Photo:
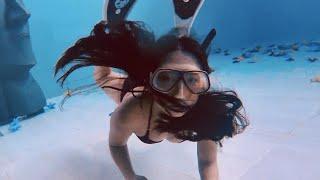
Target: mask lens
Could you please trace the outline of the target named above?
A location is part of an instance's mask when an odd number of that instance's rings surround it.
[[[209,83],[209,79],[206,73],[202,72],[188,72],[184,74],[184,79],[186,84],[190,90],[194,93],[200,93],[204,92],[208,90],[210,85]]]
[[[178,72],[167,70],[160,70],[159,72],[158,70],[154,76],[152,84],[155,89],[166,92],[170,90],[172,88],[179,78],[179,76]]]

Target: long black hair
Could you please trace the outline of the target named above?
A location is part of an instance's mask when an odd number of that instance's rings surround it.
[[[139,98],[150,95],[161,105],[168,111],[169,107],[165,106],[169,103],[174,104],[179,108],[188,110],[186,114],[181,117],[172,117],[164,113],[160,113],[158,117],[156,129],[161,132],[170,132],[180,139],[194,141],[199,141],[205,139],[210,139],[221,144],[221,140],[225,137],[231,137],[242,132],[250,124],[244,113],[239,112],[243,109],[242,102],[238,97],[237,93],[231,90],[219,91],[212,88],[207,92],[200,95],[196,104],[192,108],[184,102],[171,96],[157,92],[150,87],[149,82],[149,73],[155,71],[161,64],[169,53],[179,50],[186,52],[194,56],[201,68],[209,74],[214,71],[208,64],[208,57],[209,53],[208,48],[211,41],[215,35],[215,30],[212,30],[201,45],[195,38],[185,36],[180,37],[175,34],[177,29],[175,29],[156,40],[154,34],[143,22],[131,21],[125,21],[112,25],[106,23],[101,20],[94,28],[89,36],[79,40],[62,55],[55,67],[55,74],[69,64],[73,65],[57,80],[62,86],[67,77],[75,70],[82,67],[91,66],[102,66],[118,68],[128,73],[122,88],[118,88],[107,86],[100,86],[103,88],[112,88],[121,91],[121,101],[127,92],[135,93],[134,88],[140,86],[144,87]]]

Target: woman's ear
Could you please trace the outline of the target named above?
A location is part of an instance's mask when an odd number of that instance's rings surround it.
[[[149,80],[150,86],[152,82],[153,72],[150,72],[149,75]]]
[[[153,72],[150,72],[149,74],[149,78],[151,81],[153,74]]]

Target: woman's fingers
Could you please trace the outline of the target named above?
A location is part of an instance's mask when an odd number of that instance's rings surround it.
[[[148,180],[146,177],[138,175],[136,175],[136,180]]]

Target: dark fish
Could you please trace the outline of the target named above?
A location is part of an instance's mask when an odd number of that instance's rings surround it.
[[[273,48],[267,48],[263,50],[262,53],[263,54],[270,54],[273,50]]]
[[[242,54],[241,56],[245,58],[249,58],[253,57],[253,54],[250,52],[247,51],[243,53]]]
[[[256,63],[256,61],[250,60],[252,61],[248,61],[248,63]]]
[[[316,46],[320,47],[320,41],[312,41],[308,42],[304,42],[304,45],[308,47],[315,46]]]
[[[219,54],[223,51],[222,50],[221,48],[215,48],[214,51],[214,53]]]
[[[285,60],[290,62],[292,61],[294,61],[296,60],[292,57],[290,57]]]
[[[320,52],[320,45],[319,47],[317,46],[310,46],[308,50],[306,51],[311,52]]]
[[[308,57],[307,59],[308,61],[313,63],[314,62],[320,60],[316,57]]]
[[[259,49],[253,48],[248,50],[247,51],[247,52],[254,53],[259,52]]]
[[[268,46],[268,48],[272,48],[276,46],[275,44],[272,44]]]
[[[225,56],[229,56],[231,53],[230,54],[229,50],[225,50],[224,53]]]
[[[300,48],[299,43],[296,43],[292,44],[292,45],[291,49],[295,51],[298,51]]]
[[[243,60],[245,58],[242,56],[236,56],[238,57],[233,57],[233,60]]]
[[[288,44],[281,44],[283,45],[279,45],[276,47],[280,50],[287,50],[292,49],[292,45]]]
[[[269,56],[280,57],[288,55],[288,52],[283,50],[273,50],[269,55]]]

